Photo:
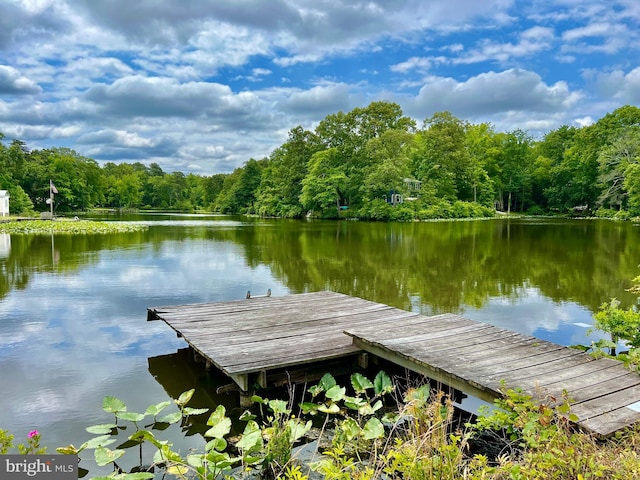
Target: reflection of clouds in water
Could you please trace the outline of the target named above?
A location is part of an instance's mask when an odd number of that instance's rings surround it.
[[[143,248],[99,252],[98,258],[88,258],[88,265],[70,274],[33,273],[26,290],[13,290],[0,301],[0,382],[4,394],[0,411],[0,425],[18,433],[32,429],[60,428],[55,432],[47,432],[46,438],[55,445],[83,441],[85,436],[78,440],[78,427],[107,421],[101,408],[104,395],[120,396],[133,411],[143,411],[150,404],[165,400],[167,395],[148,372],[148,357],[174,352],[186,345],[162,322],[146,322],[147,306],[242,299],[248,289],[265,290],[269,287],[287,293],[275,280],[266,267],[252,269],[245,264],[242,249],[236,245],[210,241],[186,241],[180,242],[165,242],[160,245],[147,245]]]
[[[481,309],[467,307],[463,315],[471,319],[487,323],[524,334],[548,339],[549,335],[540,332],[552,332],[553,342],[565,345],[584,344],[600,338],[595,334],[587,335],[589,328],[576,327],[577,322],[588,326],[594,325],[591,311],[573,302],[567,302],[557,303],[541,294],[537,288],[530,287],[519,291],[519,296],[517,302],[512,299],[499,297],[490,299]]]

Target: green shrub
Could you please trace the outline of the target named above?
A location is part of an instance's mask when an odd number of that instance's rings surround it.
[[[600,207],[595,211],[594,215],[599,218],[612,218],[617,214],[616,210]]]
[[[629,220],[631,217],[631,213],[626,210],[620,210],[615,213],[614,218],[618,220]]]
[[[526,212],[527,215],[533,216],[537,216],[544,215],[545,213],[543,209],[539,206],[538,205],[534,205],[529,208]]]

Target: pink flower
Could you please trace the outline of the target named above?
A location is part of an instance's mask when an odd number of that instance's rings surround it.
[[[28,437],[30,439],[35,437],[39,435],[39,432],[36,430],[32,430],[34,431],[29,432]]]

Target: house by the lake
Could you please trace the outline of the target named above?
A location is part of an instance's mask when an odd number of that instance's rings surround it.
[[[8,191],[6,190],[0,190],[0,217],[9,216],[9,200],[10,196]]]

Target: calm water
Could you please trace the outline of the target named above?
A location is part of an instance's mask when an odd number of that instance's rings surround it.
[[[209,376],[178,350],[186,346],[163,322],[146,322],[146,308],[152,306],[242,299],[248,290],[261,295],[270,287],[274,296],[329,289],[425,314],[452,312],[563,344],[588,343],[599,336],[586,334],[599,304],[614,296],[629,302],[633,300],[624,290],[640,272],[640,228],[632,224],[589,220],[508,220],[406,224],[375,224],[359,222],[305,222],[209,216],[141,215],[130,219],[150,223],[147,232],[100,236],[0,236],[0,428],[9,429],[20,439],[37,427],[49,448],[70,443],[78,445],[90,437],[83,427],[111,420],[100,408],[105,394],[122,398],[134,412],[195,386],[199,390],[193,406],[209,406],[220,402],[234,404],[233,396],[215,396],[212,392],[224,379]],[[201,442],[196,434],[185,440],[184,447]]]

